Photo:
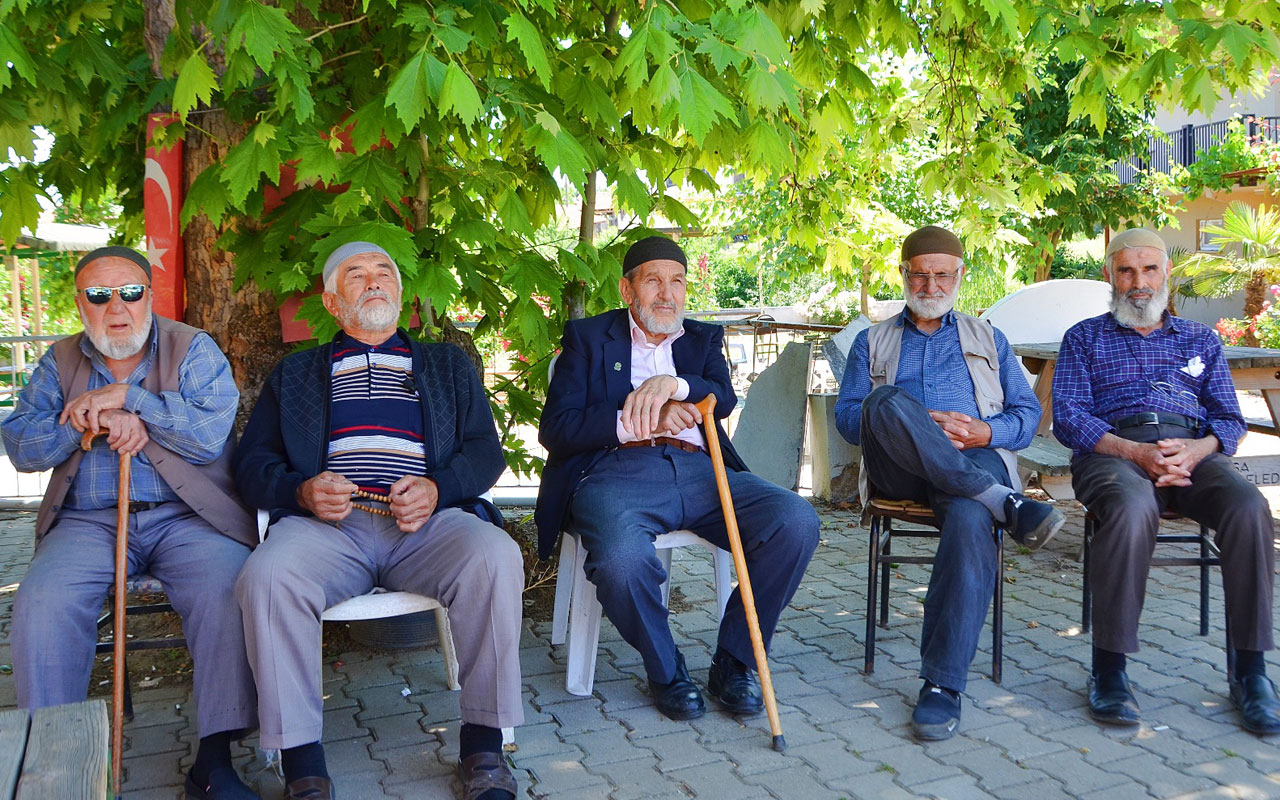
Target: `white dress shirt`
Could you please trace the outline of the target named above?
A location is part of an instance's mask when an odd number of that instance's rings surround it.
[[[650,343],[645,332],[637,324],[630,310],[627,311],[631,337],[631,370],[630,377],[633,390],[637,388],[646,380],[656,375],[669,375],[676,378],[677,387],[672,400],[684,401],[689,395],[689,386],[686,380],[677,376],[672,353],[673,342],[685,334],[683,326],[677,333],[668,336],[657,344]],[[668,431],[657,431],[654,435],[671,436],[705,449],[705,440],[699,428],[695,426],[673,434]],[[620,443],[636,441],[640,438],[626,431],[622,424],[622,412],[618,411],[616,432]]]

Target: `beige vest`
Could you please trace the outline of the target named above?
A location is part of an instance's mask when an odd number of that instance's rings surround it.
[[[234,433],[228,437],[218,458],[206,465],[195,465],[151,440],[142,448],[151,464],[179,498],[213,527],[233,539],[252,547],[257,545],[256,521],[240,502],[234,488],[230,467],[235,441]],[[158,339],[155,360],[140,386],[156,395],[164,391],[179,392],[181,364],[198,329],[156,315],[155,320]],[[60,340],[52,346],[64,399],[77,397],[87,391],[93,363],[80,350],[81,333]],[[37,542],[54,523],[85,453],[77,449],[68,459],[54,469],[37,517],[36,526]]]
[[[985,419],[1002,412],[1004,408],[1004,393],[1000,378],[1000,364],[992,326],[988,323],[960,312],[955,312],[960,344],[974,386],[976,403],[981,417]],[[895,384],[903,327],[897,324],[901,313],[868,329],[869,371],[872,388]],[[1021,490],[1016,457],[1011,451],[996,448],[1005,464],[1015,491]],[[861,463],[859,473],[859,493],[865,505],[869,493],[865,463]]]

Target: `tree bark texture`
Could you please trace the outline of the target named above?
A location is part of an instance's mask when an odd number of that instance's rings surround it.
[[[269,372],[290,349],[282,340],[278,305],[274,294],[259,289],[255,283],[248,282],[237,292],[232,291],[235,268],[233,255],[214,246],[226,227],[237,223],[229,221],[216,228],[205,216],[196,216],[184,231],[186,286],[186,322],[209,332],[229,360],[241,396],[236,430],[241,431]],[[229,149],[243,138],[245,129],[230,122],[222,110],[213,110],[199,116],[199,129],[190,128],[183,149],[183,175],[184,193],[205,168],[221,160]]]

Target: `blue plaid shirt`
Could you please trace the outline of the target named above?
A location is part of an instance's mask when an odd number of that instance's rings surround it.
[[[904,328],[894,385],[909,393],[930,410],[960,412],[976,418],[980,417],[973,382],[964,358],[954,312],[948,312],[942,319],[942,326],[932,334],[923,334],[905,312],[896,323]],[[1040,407],[1005,336],[996,328],[994,335],[1000,367],[1000,379],[1004,394],[1004,411],[983,420],[991,426],[991,448],[1023,449],[1030,443],[1040,419]],[[857,334],[850,354],[834,411],[838,430],[851,444],[860,445],[861,405],[870,390],[868,329]]]
[[[207,464],[217,458],[232,428],[239,397],[227,360],[207,333],[196,334],[180,367],[180,391],[153,394],[140,386],[156,357],[157,345],[154,322],[146,356],[129,377],[124,409],[137,414],[144,422],[151,440],[194,464]],[[51,469],[63,462],[79,447],[81,436],[70,424],[58,425],[58,418],[65,404],[52,348],[40,360],[29,383],[20,394],[14,411],[0,426],[5,448],[18,471],[35,472]],[[102,509],[116,506],[119,458],[100,437],[84,457],[66,496],[64,507],[75,509]],[[130,498],[135,501],[156,502],[178,499],[143,453],[134,456],[131,467]],[[87,389],[94,390],[115,382],[103,358],[85,336],[81,340],[81,350],[94,366]]]
[[[1091,453],[1104,434],[1114,431],[1115,420],[1135,413],[1149,411],[1181,414],[1199,420],[1198,436],[1215,434],[1225,454],[1233,454],[1246,429],[1221,343],[1215,333],[1205,325],[1184,318],[1165,316],[1164,324],[1145,337],[1133,329],[1119,324],[1111,313],[1081,321],[1066,332],[1061,344],[1052,387],[1055,436],[1077,454]]]

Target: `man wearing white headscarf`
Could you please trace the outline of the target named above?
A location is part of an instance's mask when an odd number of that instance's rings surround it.
[[[435,597],[447,607],[461,672],[460,776],[468,799],[514,798],[517,786],[501,752],[501,729],[522,723],[518,649],[524,564],[518,547],[502,528],[499,512],[483,498],[506,467],[484,389],[471,361],[453,344],[420,342],[397,328],[402,296],[399,269],[385,249],[365,241],[337,247],[324,264],[324,305],[343,328],[331,343],[286,357],[268,377],[235,456],[236,478],[245,502],[272,513],[267,538],[246,564],[236,587],[244,618],[246,642],[259,693],[262,746],[281,749],[288,798],[318,800],[334,797],[322,747],[321,613],[328,607],[378,586]]]

